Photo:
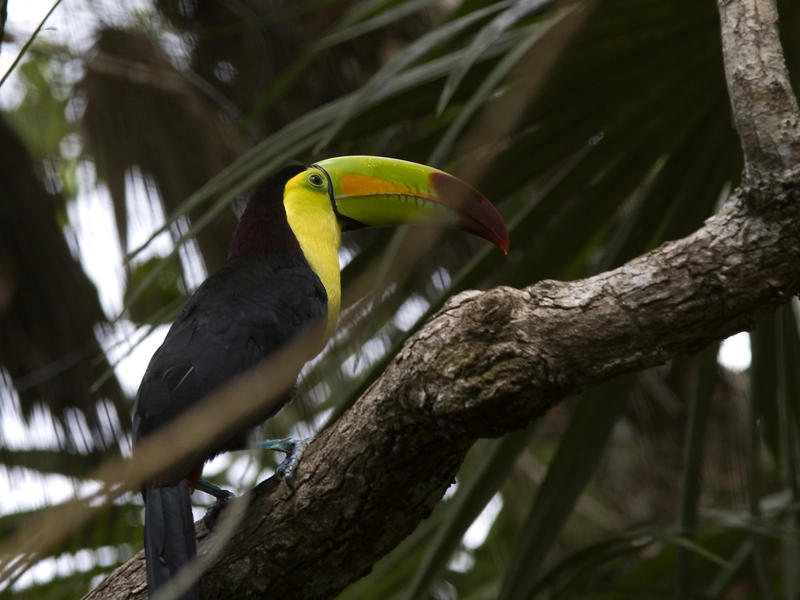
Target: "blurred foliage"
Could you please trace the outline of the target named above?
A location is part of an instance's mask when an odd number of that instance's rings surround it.
[[[76,170],[79,151],[79,140],[75,137],[79,125],[67,118],[67,108],[71,92],[71,86],[64,73],[70,58],[63,48],[51,48],[39,49],[46,59],[28,61],[20,65],[17,72],[25,91],[18,108],[8,114],[9,120],[20,134],[31,154],[41,159],[42,177],[48,189],[58,192],[66,198],[74,198],[78,191]]]
[[[168,261],[167,266],[160,268],[156,278],[151,282],[147,281],[155,266],[162,258],[153,257],[135,265],[128,274],[126,281],[125,303],[130,317],[136,323],[155,325],[170,323],[174,314],[171,310],[165,313],[164,308],[168,307],[172,309],[187,298],[181,291],[182,275],[180,262],[174,254]],[[132,291],[143,285],[148,285],[148,292],[132,300]]]
[[[12,410],[17,391],[25,406],[45,403],[57,417],[75,408],[99,432],[97,401],[114,396],[116,383],[97,345],[87,348],[85,340],[118,318],[133,320],[143,331],[174,316],[190,270],[222,264],[235,220],[232,208],[247,190],[284,162],[350,153],[385,154],[439,165],[471,181],[497,204],[509,225],[513,245],[508,257],[464,235],[448,235],[417,265],[402,260],[417,242],[414,233],[354,232],[343,245],[345,308],[337,337],[303,373],[298,398],[267,425],[271,437],[316,431],[349,407],[403,343],[450,295],[468,287],[528,284],[542,278],[577,278],[608,269],[699,226],[737,183],[742,161],[726,93],[714,0],[528,0],[440,2],[429,0],[345,0],[214,2],[160,0],[131,27],[96,21],[95,48],[84,55],[40,42],[17,71],[23,94],[17,108],[3,115],[21,137],[51,201],[42,215],[71,235],[64,201],[81,202],[74,165],[92,163],[112,196],[121,248],[128,254],[124,314],[104,316],[98,308],[61,346],[24,328],[3,328],[0,347],[37,350],[26,362],[3,352],[2,408]],[[794,303],[758,323],[753,336],[753,366],[745,373],[728,372],[716,363],[716,348],[602,385],[556,407],[544,420],[500,440],[483,440],[469,453],[455,487],[425,523],[340,598],[792,598],[798,596],[797,449],[800,342]],[[138,498],[130,498],[54,553],[71,566],[24,592],[30,598],[73,596],[140,546]],[[86,276],[60,268],[64,282],[37,266],[73,258],[67,245],[40,244],[30,233],[0,247],[0,317],[23,291],[21,269],[34,276],[30,322],[75,322],[72,290]],[[0,444],[0,460],[9,470],[79,477],[96,464],[98,447],[18,448]],[[129,192],[131,176],[154,182],[166,221],[141,248],[130,248],[133,216],[154,208]],[[220,460],[214,481],[242,489],[270,473],[273,457],[253,455]],[[793,72],[800,56],[800,13],[793,2],[779,2],[783,40]],[[23,211],[28,195],[3,193],[6,223],[28,232]],[[19,530],[35,511],[0,516],[2,535]],[[154,258],[148,244],[165,230],[177,248]],[[11,181],[22,171],[5,160],[0,175]],[[195,238],[199,254],[176,249]],[[64,78],[65,64],[77,65],[78,77]],[[50,373],[66,355],[81,358]],[[67,377],[89,364],[92,376]],[[125,409],[107,419],[127,424]]]

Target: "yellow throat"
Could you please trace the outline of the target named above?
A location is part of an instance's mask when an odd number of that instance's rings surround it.
[[[326,331],[326,339],[331,336],[335,329],[341,302],[341,289],[338,253],[341,241],[341,229],[331,204],[328,194],[308,189],[302,183],[302,173],[286,183],[284,195],[284,205],[289,226],[292,230],[310,267],[319,278],[325,289],[328,297],[328,315]]]

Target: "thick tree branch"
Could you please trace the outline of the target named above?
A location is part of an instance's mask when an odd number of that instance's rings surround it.
[[[764,0],[719,1],[731,98],[747,160],[748,180],[702,228],[686,238],[666,244],[610,272],[575,282],[543,281],[521,290],[507,288],[459,294],[406,345],[381,377],[345,416],[312,443],[298,469],[295,493],[284,484],[269,480],[253,491],[250,506],[230,545],[201,580],[204,598],[323,598],[332,596],[366,572],[425,518],[449,485],[467,449],[479,437],[499,435],[525,425],[565,397],[621,373],[661,363],[677,353],[695,351],[709,342],[749,327],[756,315],[787,301],[800,288],[800,184],[793,174],[794,157],[800,150],[797,110],[783,68],[772,3]],[[141,554],[112,574],[89,598],[145,597]]]
[[[726,76],[731,104],[746,162],[745,176],[756,185],[770,180],[772,174],[798,168],[800,153],[800,123],[797,105],[789,79],[778,34],[778,15],[774,0],[718,0],[722,34],[722,44]]]

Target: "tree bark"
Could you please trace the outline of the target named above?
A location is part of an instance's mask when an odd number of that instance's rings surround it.
[[[769,0],[719,0],[723,44],[730,95],[747,163],[743,184],[702,228],[685,238],[668,243],[612,271],[574,282],[542,281],[523,289],[500,288],[457,295],[414,337],[352,409],[308,446],[295,478],[296,490],[271,479],[252,490],[244,519],[236,526],[232,539],[203,575],[201,585],[203,598],[329,598],[360,577],[416,527],[442,497],[470,445],[479,437],[496,436],[523,426],[566,397],[624,372],[659,364],[677,353],[697,351],[708,343],[750,327],[757,315],[784,303],[800,290],[800,185],[795,171],[800,145],[798,113],[778,44],[774,6]],[[139,553],[85,598],[143,598],[145,594],[143,561]],[[201,555],[213,544],[201,526]]]
[[[769,193],[771,180],[797,169],[800,152],[800,126],[797,103],[793,93],[778,34],[778,15],[774,0],[763,1],[718,0],[722,32],[722,45],[727,83],[735,121],[745,158],[745,176],[756,186],[764,185]]]

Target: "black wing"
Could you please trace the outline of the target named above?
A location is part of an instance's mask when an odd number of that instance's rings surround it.
[[[327,297],[321,282],[304,261],[290,261],[275,265],[265,260],[242,258],[228,264],[204,282],[186,303],[161,346],[152,357],[139,389],[134,409],[134,438],[139,439],[166,424],[234,376],[250,368],[279,348],[318,318],[327,314]],[[230,444],[224,442],[209,449],[209,455]]]

